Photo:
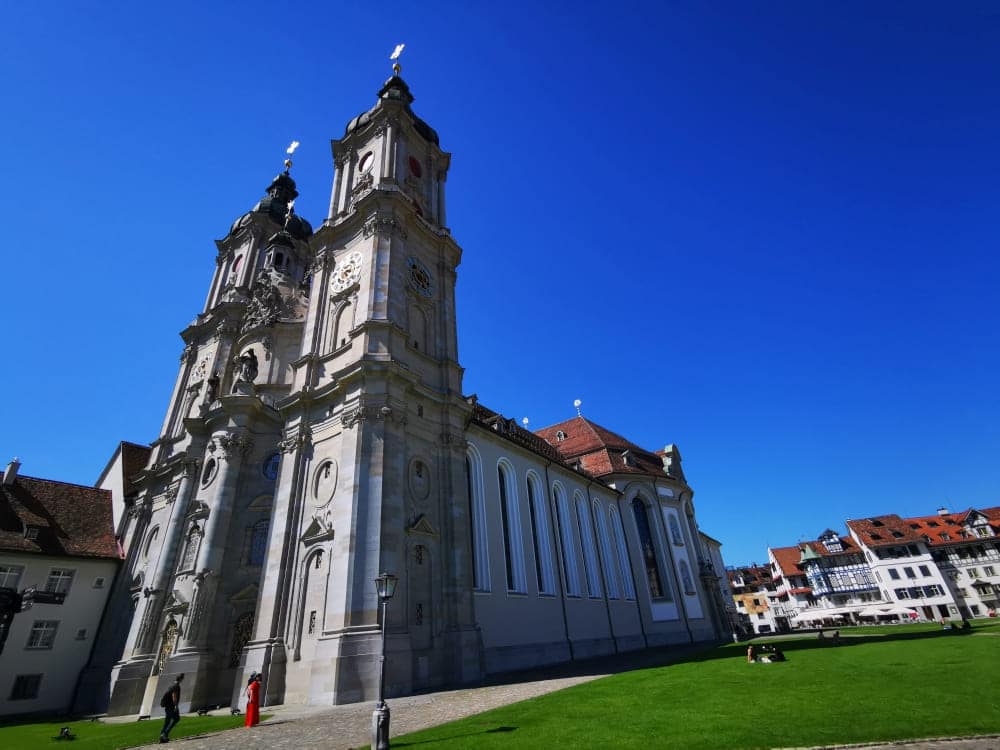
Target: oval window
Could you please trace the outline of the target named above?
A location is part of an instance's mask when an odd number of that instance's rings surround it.
[[[372,168],[374,161],[373,152],[369,151],[361,157],[358,168],[361,173],[367,172]]]

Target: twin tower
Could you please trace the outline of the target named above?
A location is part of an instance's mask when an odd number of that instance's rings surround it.
[[[480,638],[474,620],[464,431],[474,408],[461,397],[463,369],[458,364],[454,290],[461,250],[445,226],[445,184],[451,156],[440,149],[437,134],[411,110],[412,94],[398,73],[383,84],[374,107],[349,122],[343,138],[332,143],[336,173],[328,219],[316,231],[290,208],[297,188],[287,169],[275,178],[263,199],[217,243],[216,267],[203,311],[181,333],[186,345],[163,427],[138,481],[124,532],[133,611],[124,651],[112,674],[111,713],[149,713],[176,674],[186,674],[182,710],[237,702],[247,674],[262,671],[266,702],[342,703],[374,698],[377,683],[378,603],[374,580],[383,570],[400,576],[400,586],[388,614],[389,685],[395,691],[477,679],[481,675]],[[408,569],[425,554],[434,561],[434,575]]]

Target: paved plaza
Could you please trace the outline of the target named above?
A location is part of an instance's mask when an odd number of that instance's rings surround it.
[[[550,668],[499,676],[486,685],[471,688],[455,689],[391,699],[391,736],[395,737],[448,722],[631,669],[659,666],[679,660],[700,649],[671,647],[666,649],[655,649],[554,666]],[[346,750],[368,746],[373,702],[337,706],[282,705],[262,708],[262,713],[272,716],[253,729],[240,728],[198,737],[178,738],[170,742],[182,750]],[[863,748],[873,750],[1000,750],[1000,735],[977,738],[943,738],[934,740],[834,746],[825,748]],[[149,721],[151,739],[154,744],[162,721]],[[468,744],[456,743],[454,747],[476,747],[475,736],[468,736]],[[816,748],[798,748],[794,750],[820,750]],[[662,747],[670,747],[667,737]],[[227,710],[213,713],[228,714]]]

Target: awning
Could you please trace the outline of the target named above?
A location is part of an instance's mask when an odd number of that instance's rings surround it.
[[[902,605],[892,604],[886,604],[882,605],[875,605],[867,607],[859,611],[858,615],[864,617],[872,617],[895,616],[909,618],[916,611],[914,607],[906,607]]]
[[[807,610],[791,618],[791,621],[795,623],[810,622],[816,622],[828,619],[835,619],[849,616],[857,610],[853,607],[835,607],[837,608],[813,609]]]

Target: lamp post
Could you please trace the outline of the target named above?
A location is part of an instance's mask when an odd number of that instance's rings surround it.
[[[375,580],[378,597],[382,612],[381,625],[381,650],[379,662],[378,693],[378,700],[372,715],[371,734],[371,750],[388,750],[389,743],[390,710],[384,699],[385,656],[387,609],[388,602],[394,595],[398,579],[395,575],[382,572]]]

